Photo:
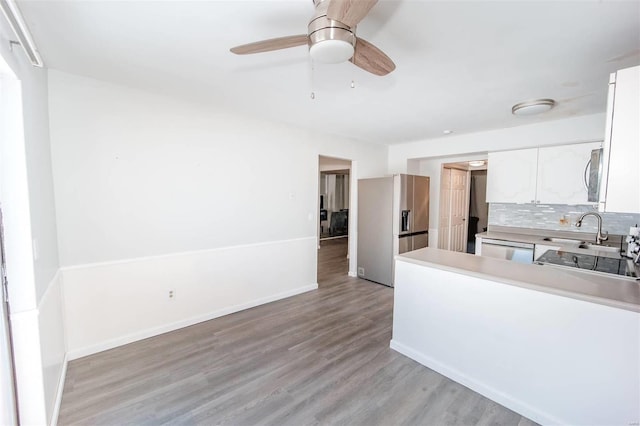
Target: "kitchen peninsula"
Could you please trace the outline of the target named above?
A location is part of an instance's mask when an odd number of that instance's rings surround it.
[[[530,265],[430,248],[396,256],[394,310],[392,348],[436,371],[539,423],[548,424],[637,424],[640,418],[640,282],[632,279],[537,265]]]

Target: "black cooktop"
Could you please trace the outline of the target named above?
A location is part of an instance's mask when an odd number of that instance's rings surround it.
[[[637,277],[635,269],[629,259],[623,257],[619,258],[612,258],[579,253],[574,253],[556,250],[548,250],[536,260],[537,263],[558,265],[605,273],[614,274],[630,277]]]

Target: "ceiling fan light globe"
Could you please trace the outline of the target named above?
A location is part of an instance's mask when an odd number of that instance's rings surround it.
[[[353,44],[343,40],[330,39],[317,42],[311,46],[309,50],[311,58],[315,61],[323,63],[339,63],[348,61],[354,55],[354,48]]]

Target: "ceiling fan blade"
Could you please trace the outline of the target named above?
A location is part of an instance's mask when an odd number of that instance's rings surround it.
[[[234,47],[230,49],[231,52],[239,55],[259,53],[283,49],[308,44],[308,38],[307,34],[303,34],[299,35],[289,36],[260,41]]]
[[[357,37],[354,56],[349,60],[355,65],[371,73],[379,76],[383,76],[388,74],[396,68],[394,62],[383,52],[372,44],[361,38]]]
[[[378,0],[330,0],[327,12],[327,18],[341,22],[351,27],[355,27],[368,13]]]

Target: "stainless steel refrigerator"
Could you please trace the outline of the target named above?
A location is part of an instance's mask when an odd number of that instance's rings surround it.
[[[393,287],[394,255],[414,250],[428,246],[429,208],[429,177],[400,174],[386,177],[363,179],[358,180],[358,243],[357,260],[359,277]]]

